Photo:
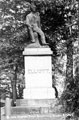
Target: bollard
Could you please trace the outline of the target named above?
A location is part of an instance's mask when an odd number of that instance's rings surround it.
[[[10,98],[11,97],[7,96],[5,102],[5,114],[7,119],[10,117],[11,113],[11,103]]]

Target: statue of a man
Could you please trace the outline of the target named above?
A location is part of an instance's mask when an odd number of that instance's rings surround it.
[[[31,41],[35,43],[35,41],[34,32],[35,32],[40,36],[42,45],[47,45],[46,41],[45,40],[45,36],[42,30],[41,31],[40,19],[39,12],[36,12],[36,6],[33,4],[32,3],[30,9],[31,7],[31,11],[26,17],[26,24],[28,27],[30,33]]]

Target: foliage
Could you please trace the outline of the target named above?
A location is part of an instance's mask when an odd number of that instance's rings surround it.
[[[79,116],[79,66],[76,68],[75,75],[73,82],[72,80],[71,83],[67,84],[67,89],[63,92],[62,97],[62,99],[65,104],[65,110],[69,112],[74,112],[78,114]]]
[[[70,21],[69,20],[69,24],[72,25],[70,22],[74,22],[73,21],[76,23],[75,26],[73,24],[73,27],[71,27],[67,40],[67,56],[68,54],[67,58],[68,62],[67,60],[67,66],[66,71],[67,71],[66,75],[67,73],[66,80],[66,86],[61,98],[62,99],[64,104],[65,104],[65,110],[69,112],[75,112],[76,115],[76,112],[78,116],[79,112],[79,86],[78,88],[79,80],[78,82],[79,76],[79,67],[78,65],[79,61],[78,63],[79,58],[78,53],[79,53],[78,51],[79,47],[77,46],[79,46],[78,39],[78,35],[79,37],[78,32],[78,19],[79,21],[78,16],[78,3],[76,0],[76,5],[75,2],[74,3],[76,6],[75,7],[76,11],[74,15]],[[74,64],[75,68],[75,76],[73,79],[73,61],[75,65]],[[75,35],[74,33],[75,29],[76,30],[75,34],[76,33]],[[77,43],[76,47],[75,44],[75,43]],[[73,45],[74,42],[74,47]],[[74,28],[74,31],[73,29]],[[74,41],[75,40],[77,41]]]
[[[2,16],[1,14],[2,23],[0,31],[1,32],[0,37],[0,55],[3,60],[4,58],[4,62],[2,59],[0,65],[1,65],[1,69],[4,68],[5,70],[5,67],[9,68],[13,68],[13,65],[16,64],[21,68],[23,68],[23,58],[22,53],[24,44],[23,44],[25,40],[24,38],[27,36],[27,29],[25,29],[25,27],[23,25],[23,19],[22,21],[23,16],[22,15],[24,14],[25,6],[26,8],[27,11],[28,7],[26,7],[26,4],[24,5],[21,1],[20,6],[18,1],[9,1],[5,0],[7,1],[2,1],[0,2],[1,4],[1,10]],[[26,30],[26,36],[24,33]],[[23,31],[22,29],[23,27]]]

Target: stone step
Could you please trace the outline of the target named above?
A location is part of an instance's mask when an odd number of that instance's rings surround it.
[[[11,115],[20,115],[33,114],[46,114],[52,112],[52,109],[48,107],[43,107],[45,106],[41,107],[27,107],[21,106],[17,106],[15,107],[11,107]]]
[[[47,114],[52,113],[53,114],[57,113],[58,114],[62,112],[62,106],[60,105],[56,106],[52,108],[52,106],[48,107],[50,106],[45,106],[43,105],[42,107],[38,106],[34,106],[30,107],[22,106],[11,107],[11,115],[21,115],[19,114],[24,115],[28,114],[26,115],[31,114]]]
[[[67,115],[63,114],[44,114],[40,115],[22,115],[7,117],[9,118],[3,117],[4,118],[0,120],[8,120],[6,119],[11,120],[65,120],[65,119]]]
[[[28,107],[37,106],[41,107],[46,106],[52,106],[50,105],[54,106],[58,103],[58,99],[17,99],[16,102],[16,106],[27,106]]]

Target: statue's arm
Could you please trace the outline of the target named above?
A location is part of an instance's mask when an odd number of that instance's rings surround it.
[[[31,27],[29,19],[29,16],[26,16],[26,19],[25,24],[29,27]]]
[[[37,12],[38,18],[38,27],[41,28],[41,22],[39,12]]]

